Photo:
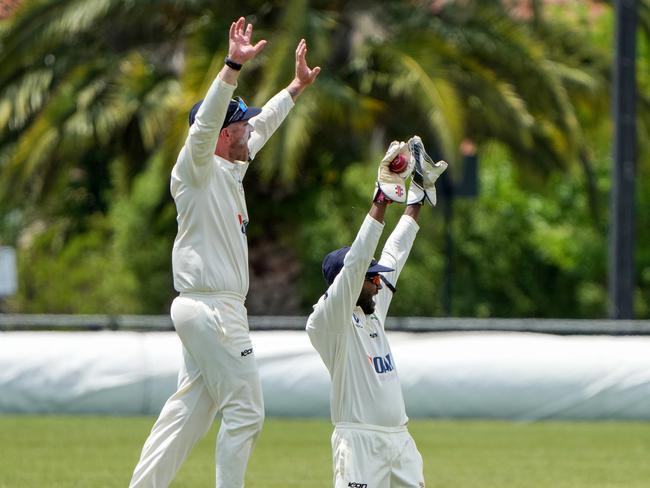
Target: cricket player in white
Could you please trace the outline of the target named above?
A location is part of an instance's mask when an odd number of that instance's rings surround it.
[[[310,69],[306,63],[307,44],[302,39],[296,50],[296,67],[293,81],[264,105],[263,109],[247,107],[241,99],[231,100],[242,65],[253,58],[264,48],[266,41],[251,44],[252,28],[242,17],[231,25],[229,36],[229,51],[225,63],[203,101],[196,104],[191,113],[189,135],[172,171],[171,190],[177,209],[178,233],[174,244],[172,257],[175,289],[181,294],[172,302],[171,318],[183,345],[183,363],[179,373],[178,390],[167,401],[145,444],[129,487],[163,488],[168,486],[193,446],[209,429],[217,413],[222,414],[216,452],[216,487],[221,488],[239,488],[244,486],[244,477],[248,460],[264,420],[264,410],[260,380],[251,342],[244,302],[249,283],[246,229],[248,217],[242,181],[249,163],[283,121],[304,89],[314,82],[321,68]]]
[[[406,261],[419,228],[417,222],[423,201],[435,202],[435,181],[447,166],[443,161],[433,164],[423,160],[424,149],[417,135],[407,143],[393,143],[381,163],[375,200],[351,247],[339,249],[327,255],[323,262],[323,275],[330,286],[315,306],[306,327],[310,340],[326,365],[332,379],[331,402],[331,417],[335,427],[332,437],[335,488],[424,488],[423,461],[407,428],[408,419],[394,359],[383,327],[398,277]],[[387,171],[388,165],[399,154],[404,154],[413,160],[418,158],[408,195],[403,195],[408,207],[386,243],[378,263],[372,258],[384,227],[384,214],[390,199],[382,190],[402,183]],[[412,165],[399,176],[404,180],[410,175]],[[421,149],[411,156],[414,145]],[[402,193],[398,191],[391,196],[398,199]]]

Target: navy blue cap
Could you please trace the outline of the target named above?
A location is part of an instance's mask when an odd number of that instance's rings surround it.
[[[222,128],[222,129],[232,123],[249,120],[261,113],[262,109],[257,107],[247,107],[244,101],[241,98],[230,100],[228,107]],[[194,104],[189,113],[189,123],[190,127],[194,123],[196,115],[203,101],[202,100]]]
[[[344,263],[344,259],[351,247],[347,246],[331,252],[324,257],[322,264],[322,268],[323,276],[330,286],[343,267]],[[366,273],[377,273],[394,271],[394,269],[381,265],[373,258]]]

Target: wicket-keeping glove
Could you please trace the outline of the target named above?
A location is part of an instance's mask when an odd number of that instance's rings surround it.
[[[392,201],[400,203],[405,203],[407,195],[405,181],[411,174],[415,163],[408,144],[404,142],[393,141],[390,145],[386,153],[379,166],[375,194],[375,201]]]
[[[437,201],[436,190],[434,185],[439,176],[447,169],[448,163],[442,160],[435,163],[426,152],[419,136],[414,136],[408,141],[408,145],[413,156],[414,162],[413,177],[408,191],[407,204],[425,203],[426,200],[430,205],[435,206]]]

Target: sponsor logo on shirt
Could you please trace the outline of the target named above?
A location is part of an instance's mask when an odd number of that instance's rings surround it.
[[[245,357],[253,353],[253,348],[249,348],[242,351],[241,352],[241,357]]]
[[[362,325],[360,320],[358,316],[357,315],[353,313],[352,315],[353,317],[354,324],[356,327],[363,328],[363,325]]]
[[[373,339],[378,337],[378,334],[376,332],[373,332],[369,333],[370,338],[374,338]]]
[[[368,356],[368,360],[373,367],[377,374],[381,374],[391,372],[395,369],[394,368],[390,354],[383,356],[378,356],[374,357]]]
[[[348,484],[348,488],[367,488],[367,484],[365,483],[353,482],[349,482]]]
[[[369,318],[370,322],[374,323],[377,328],[383,327],[382,326],[380,320],[375,313],[374,313],[369,316]]]
[[[240,227],[242,234],[246,235],[247,233],[247,227],[249,222],[248,220],[244,220],[242,215],[239,212],[237,215],[240,226]]]

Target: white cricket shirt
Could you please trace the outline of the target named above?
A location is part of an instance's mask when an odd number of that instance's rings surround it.
[[[249,285],[248,253],[246,231],[248,215],[242,182],[249,163],[238,161],[233,163],[214,154],[220,130],[224,120],[229,102],[236,87],[225,82],[217,77],[211,86],[197,114],[184,146],[172,171],[170,188],[177,210],[178,231],[172,251],[172,263],[175,289],[180,292],[200,292],[207,293],[229,291],[245,296]],[[265,104],[260,114],[248,122],[255,128],[248,142],[251,161],[295,105],[287,90],[282,90]]]
[[[332,387],[330,398],[332,423],[336,424],[342,422],[360,423],[388,427],[400,427],[408,422],[401,388],[394,359],[384,329],[384,324],[393,294],[385,285],[375,298],[376,304],[375,312],[368,316],[356,305],[366,274],[384,226],[367,215],[354,242],[345,257],[343,268],[327,291],[319,300],[308,319],[306,329],[313,345],[320,355],[331,375]],[[383,273],[390,282],[395,284],[407,258],[419,228],[415,220],[408,216],[403,216],[387,241],[379,261],[383,265],[394,268],[393,272]]]

